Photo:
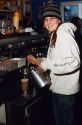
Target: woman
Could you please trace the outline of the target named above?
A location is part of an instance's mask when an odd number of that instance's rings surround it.
[[[44,25],[44,26],[48,31],[50,35],[50,44],[48,49],[47,58],[46,58],[41,62],[39,62],[36,58],[31,55],[27,56],[28,61],[36,65],[40,68],[46,71],[46,70],[50,70],[51,71],[50,74],[52,85],[51,84],[50,89],[52,92],[52,99],[54,112],[56,121],[56,125],[73,125],[74,114],[73,110],[76,103],[76,100],[77,94],[79,90],[79,79],[80,69],[79,71],[80,65],[80,60],[79,56],[80,54],[78,46],[74,38],[74,33],[77,29],[75,25],[70,23],[62,23],[61,19],[61,15],[59,10],[57,6],[53,4],[48,4],[45,8],[43,13]]]

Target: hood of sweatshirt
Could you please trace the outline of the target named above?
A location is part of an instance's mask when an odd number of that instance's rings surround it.
[[[69,22],[61,24],[59,28],[58,29],[58,30],[62,30],[66,32],[67,32],[74,37],[74,34],[77,29],[77,27],[73,24]]]

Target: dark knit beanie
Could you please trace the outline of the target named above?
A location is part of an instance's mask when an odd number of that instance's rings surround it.
[[[49,4],[44,8],[43,13],[43,18],[46,17],[50,17],[48,16],[53,17],[51,16],[56,17],[61,20],[61,14],[59,9],[58,6],[52,3]]]

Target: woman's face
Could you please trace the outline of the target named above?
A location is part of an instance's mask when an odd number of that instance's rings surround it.
[[[50,32],[56,31],[56,30],[61,22],[62,21],[55,17],[45,17],[44,20],[44,27]]]

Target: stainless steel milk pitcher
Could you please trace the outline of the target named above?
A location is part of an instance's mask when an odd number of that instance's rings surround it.
[[[43,71],[36,68],[32,68],[31,70],[31,74],[35,80],[36,84],[41,88],[46,87],[44,86],[48,86],[48,88],[51,84],[51,82],[49,76],[44,72]]]

